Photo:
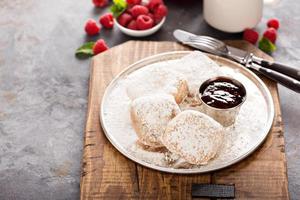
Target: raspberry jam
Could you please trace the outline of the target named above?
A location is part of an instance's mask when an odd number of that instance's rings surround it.
[[[225,109],[236,107],[244,101],[246,95],[246,91],[243,85],[239,82],[233,79],[225,77],[216,77],[216,78],[205,81],[201,86],[199,90],[201,97],[202,101],[208,105],[216,108]]]

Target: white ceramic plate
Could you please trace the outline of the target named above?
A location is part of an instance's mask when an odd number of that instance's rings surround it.
[[[175,52],[169,52],[156,55],[143,59],[131,65],[114,78],[110,84],[106,89],[101,103],[100,116],[100,120],[105,134],[114,147],[126,157],[144,166],[157,170],[165,172],[174,173],[190,174],[197,173],[204,173],[224,168],[240,161],[245,158],[257,149],[263,142],[267,136],[272,125],[274,114],[274,106],[271,94],[266,86],[254,73],[242,66],[230,60],[209,54],[207,55],[222,67],[225,66],[239,75],[244,77],[248,80],[243,83],[247,90],[248,85],[257,90],[261,101],[258,109],[263,109],[266,111],[264,120],[256,121],[254,120],[256,113],[250,108],[243,119],[246,125],[245,128],[247,130],[241,132],[235,140],[233,144],[234,148],[230,148],[220,155],[215,158],[206,165],[202,166],[198,166],[188,169],[179,169],[166,166],[162,166],[148,161],[138,156],[132,149],[128,149],[124,142],[124,135],[126,139],[126,145],[128,142],[135,143],[136,138],[130,136],[126,137],[126,132],[122,132],[122,137],[114,132],[114,126],[119,126],[118,115],[113,115],[114,121],[107,117],[107,113],[113,112],[111,111],[108,106],[111,101],[109,98],[110,94],[115,90],[119,82],[123,80],[130,74],[148,65],[158,62],[177,59],[189,54],[191,51],[179,51]],[[253,105],[257,107],[259,105]],[[240,112],[242,112],[243,106]],[[245,106],[247,105],[245,101]]]

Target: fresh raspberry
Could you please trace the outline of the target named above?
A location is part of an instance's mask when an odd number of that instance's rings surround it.
[[[102,24],[102,26],[109,29],[113,28],[114,23],[113,20],[113,15],[111,13],[107,13],[103,15],[102,15],[99,20],[100,24]]]
[[[156,21],[160,21],[161,19],[167,15],[168,11],[167,7],[166,6],[161,4],[162,5],[157,6],[154,11],[154,16]]]
[[[109,48],[106,43],[103,39],[98,39],[100,40],[97,40],[93,47],[93,51],[94,55],[96,55],[102,52],[108,50],[106,49],[110,49]]]
[[[141,0],[126,0],[129,5],[136,5],[141,4]]]
[[[153,14],[151,13],[146,14],[155,21],[155,18]]]
[[[268,39],[274,44],[275,44],[277,36],[277,32],[276,29],[271,27],[272,28],[269,28],[264,32],[263,37],[267,38]]]
[[[150,28],[153,27],[154,22],[152,18],[146,15],[139,15],[137,18],[136,22],[137,24],[137,28],[140,30],[145,30]]]
[[[140,5],[135,5],[135,6],[130,9],[132,10],[130,10],[133,17],[136,18],[140,15],[145,15],[149,13],[149,9],[147,7]]]
[[[92,36],[98,34],[100,30],[100,26],[98,26],[95,20],[91,19],[90,19],[86,22],[85,26],[85,30],[88,35]]]
[[[273,19],[269,19],[267,23],[268,28],[269,27],[272,27],[277,30],[279,28],[280,24],[279,25],[279,20],[275,18],[271,18]]]
[[[94,5],[97,7],[106,7],[104,6],[108,5],[108,0],[92,0]]]
[[[156,7],[157,7],[162,4],[163,4],[163,1],[161,0],[150,0],[147,6],[151,11],[154,11]]]
[[[127,25],[132,19],[133,18],[130,14],[126,13],[122,13],[118,18],[118,21],[120,25],[126,27]]]
[[[256,44],[257,40],[258,40],[259,36],[258,32],[254,31],[256,30],[250,29],[245,29],[244,33],[243,34],[243,39],[253,44]]]
[[[128,13],[128,14],[132,15],[132,13],[131,8],[133,7],[128,7],[124,13]]]
[[[137,26],[136,20],[131,20],[127,26],[128,29],[137,30],[138,29]]]

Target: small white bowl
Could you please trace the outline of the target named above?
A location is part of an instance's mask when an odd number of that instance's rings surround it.
[[[161,28],[165,21],[166,17],[164,17],[160,22],[153,27],[149,29],[145,30],[132,30],[122,26],[118,23],[116,19],[114,19],[114,22],[121,31],[122,32],[127,35],[134,37],[143,37],[148,36],[156,32]]]

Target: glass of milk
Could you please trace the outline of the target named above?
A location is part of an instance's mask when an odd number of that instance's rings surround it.
[[[260,21],[262,17],[263,7],[263,0],[204,0],[203,3],[204,14],[204,18],[208,24],[217,29],[226,32],[234,33],[241,32],[247,28],[252,28],[256,26]]]

